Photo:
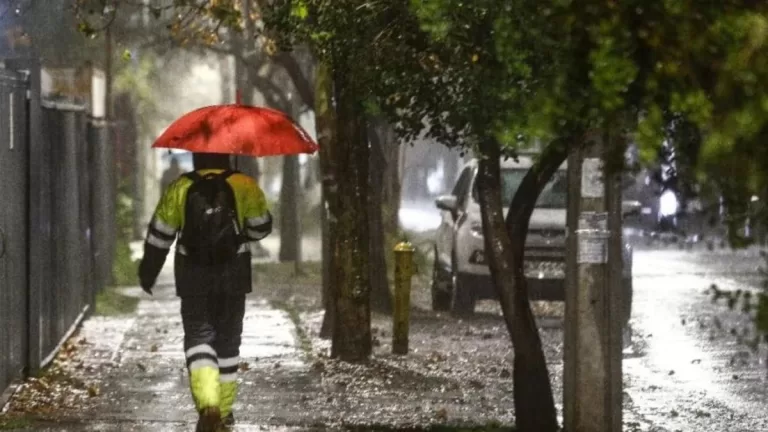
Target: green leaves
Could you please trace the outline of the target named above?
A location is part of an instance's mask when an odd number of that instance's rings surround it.
[[[615,16],[600,23],[595,33],[595,41],[597,46],[590,52],[591,69],[589,73],[598,103],[599,108],[608,113],[621,111],[626,105],[625,95],[639,73],[638,68],[631,57],[627,57],[629,42],[625,40],[621,23]]]
[[[296,18],[299,20],[306,20],[309,15],[309,8],[307,2],[303,0],[299,0],[291,5],[291,9],[290,13],[292,17]]]
[[[448,35],[451,30],[451,22],[447,20],[443,12],[445,8],[441,0],[411,0],[410,5],[411,10],[416,14],[420,22],[420,27],[434,38],[438,40],[444,40]]]
[[[79,22],[77,26],[78,31],[86,37],[89,38],[95,38],[98,33],[98,32],[92,25],[88,23],[83,21],[84,22]]]

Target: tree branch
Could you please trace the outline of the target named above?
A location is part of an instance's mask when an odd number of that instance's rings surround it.
[[[275,63],[283,67],[291,79],[298,93],[302,100],[307,106],[314,107],[315,103],[315,98],[313,86],[309,79],[304,74],[300,65],[295,56],[290,53],[279,53],[273,57]]]
[[[285,92],[271,80],[265,77],[259,76],[256,74],[249,74],[249,81],[255,88],[259,89],[268,101],[269,105],[273,107],[284,111],[288,111],[287,109],[289,105],[287,100],[285,98]]]
[[[512,238],[521,239],[514,245],[513,252],[516,256],[518,265],[522,265],[523,261],[525,242],[531,215],[542,190],[569,155],[571,141],[578,138],[568,136],[554,140],[544,148],[538,161],[529,169],[512,199],[505,222],[507,231]]]

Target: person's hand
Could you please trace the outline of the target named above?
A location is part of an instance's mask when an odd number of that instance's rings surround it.
[[[138,276],[139,276],[140,285],[143,291],[152,296],[152,290],[154,283],[154,278],[150,278],[149,276],[145,274],[147,272],[143,271],[144,267],[140,265],[139,272]]]
[[[152,285],[150,284],[146,284],[142,283],[142,288],[144,292],[150,295],[153,295],[152,289]]]

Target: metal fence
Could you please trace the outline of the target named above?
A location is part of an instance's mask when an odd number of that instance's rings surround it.
[[[3,199],[0,208],[0,394],[15,381],[37,371],[51,361],[61,345],[91,309],[97,292],[109,282],[115,237],[115,203],[114,162],[104,122],[89,118],[83,106],[40,101],[40,67],[33,61],[6,62],[6,70],[0,69],[0,195]]]
[[[0,195],[2,199],[0,203],[0,390],[5,388],[9,382],[21,376],[28,362],[27,315],[28,257],[27,253],[28,235],[28,191],[29,143],[26,137],[26,77],[19,73],[0,69]]]

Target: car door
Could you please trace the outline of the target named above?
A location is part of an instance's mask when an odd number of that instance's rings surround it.
[[[441,212],[441,221],[436,238],[436,248],[438,263],[445,268],[449,268],[451,264],[451,258],[453,250],[456,223],[461,217],[465,209],[466,198],[473,173],[473,167],[466,167],[460,175],[455,185],[451,194],[457,198],[457,209],[455,213],[443,210]]]

